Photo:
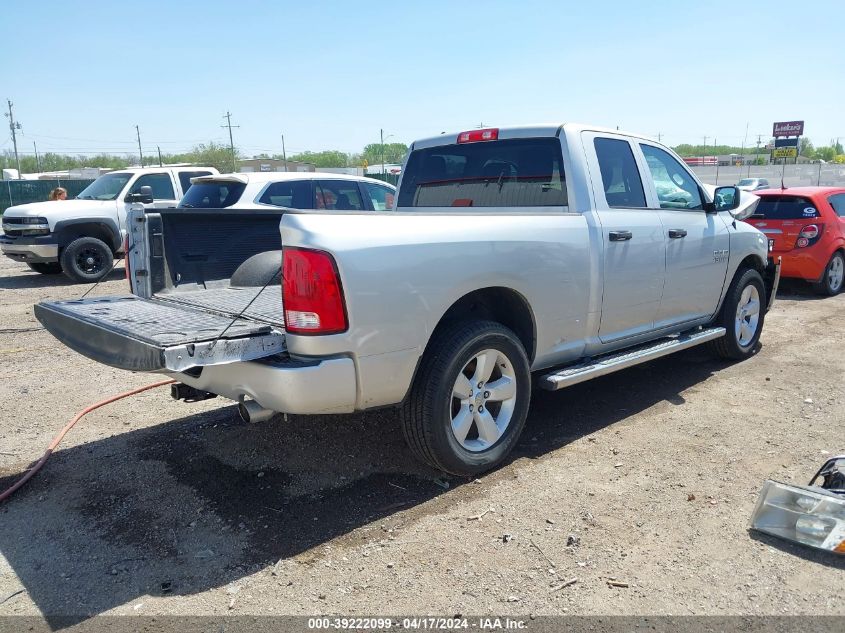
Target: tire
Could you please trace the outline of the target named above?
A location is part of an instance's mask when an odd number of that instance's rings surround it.
[[[763,280],[759,272],[753,269],[741,269],[735,276],[729,288],[719,315],[712,325],[724,327],[726,331],[725,336],[712,342],[710,347],[718,357],[734,360],[742,360],[754,354],[764,323],[767,298]],[[757,312],[753,312],[755,300]]]
[[[526,353],[520,341],[510,329],[491,321],[455,323],[443,331],[429,345],[416,376],[409,396],[401,409],[401,421],[406,442],[418,458],[438,469],[454,475],[473,476],[495,467],[503,462],[517,442],[524,426],[531,398],[530,370]],[[485,390],[486,383],[499,386]]]
[[[815,292],[821,295],[830,296],[835,296],[841,292],[845,278],[845,258],[841,251],[837,251],[832,256],[826,267],[821,280],[813,285]]]
[[[47,275],[60,274],[62,270],[60,262],[41,262],[39,263],[31,263],[27,264],[30,269],[38,273]]]
[[[65,247],[61,254],[60,261],[63,272],[77,283],[92,283],[97,282],[104,278],[112,269],[114,257],[112,251],[106,243],[96,238],[90,237],[82,237],[73,241]]]

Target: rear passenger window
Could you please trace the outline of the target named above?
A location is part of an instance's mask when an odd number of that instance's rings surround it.
[[[829,197],[828,201],[831,205],[839,217],[845,217],[845,193],[840,194],[835,194]]]
[[[689,173],[677,160],[664,150],[650,145],[642,144],[640,145],[652,176],[661,208],[672,209],[703,209],[701,196],[698,186]]]
[[[317,181],[315,195],[317,209],[338,210],[364,210],[363,201],[356,181]]]
[[[260,203],[299,209],[310,209],[314,208],[313,200],[311,190],[311,182],[308,180],[296,180],[294,181],[284,181],[271,183],[265,190],[258,201]]]
[[[178,175],[183,194],[187,191],[191,185],[191,178],[203,176],[211,175],[211,172],[207,171],[192,171],[188,172],[180,172]]]
[[[398,207],[527,207],[564,206],[568,204],[560,141],[556,138],[521,138],[446,145],[416,150],[411,153],[405,168],[398,197]]]
[[[636,208],[643,208],[647,206],[641,179],[630,145],[626,140],[604,138],[595,138],[594,143],[602,178],[603,187],[608,206],[613,207]]]
[[[762,195],[752,217],[773,220],[788,220],[814,218],[819,217],[819,213],[811,199],[799,196],[781,195]]]
[[[367,194],[370,198],[374,210],[378,211],[391,210],[393,206],[395,193],[393,189],[385,186],[364,182],[363,181],[362,185]]]

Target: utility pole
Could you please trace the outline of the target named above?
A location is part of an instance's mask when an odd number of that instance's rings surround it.
[[[382,176],[384,175],[385,171],[384,147],[384,140],[383,129],[380,129],[381,156],[382,168]]]
[[[162,157],[160,149],[160,148],[157,144],[157,149],[159,160],[160,167],[164,166],[163,165]]]
[[[718,186],[719,168],[719,162],[718,155],[716,151],[717,143],[717,139],[718,138],[714,137],[714,153],[716,156],[716,166],[715,185]]]
[[[658,139],[658,142],[662,142],[662,133],[660,132],[659,131],[657,135]]]
[[[233,142],[232,129],[234,127],[240,127],[237,125],[232,126],[231,121],[231,114],[227,109],[227,113],[223,116],[227,119],[227,124],[220,127],[228,127],[230,139],[230,147],[232,162],[232,171],[233,173],[237,172],[235,157],[235,151]]]
[[[707,140],[709,137],[705,135],[703,138],[704,142],[703,147],[702,164],[703,166],[706,162],[706,152]]]
[[[4,115],[9,119],[9,126],[11,131],[18,174],[18,178],[21,179],[21,170],[17,146],[16,139],[16,131],[21,129],[21,124],[16,122],[15,122],[12,109],[13,103],[7,98],[8,109],[8,113]]]
[[[761,143],[761,134],[757,134],[756,146],[754,164],[758,160],[759,150]],[[747,173],[747,178],[750,177],[751,163],[749,163]]]
[[[142,152],[140,134],[139,127],[136,123],[135,127],[136,129],[137,142],[138,140],[139,156],[140,160],[139,164],[142,168],[143,166],[143,156]]]
[[[745,134],[741,149],[739,166],[740,165],[739,175],[741,176],[741,166],[745,160],[744,157],[744,148],[747,141],[747,137],[749,125],[747,121],[746,127]]]
[[[284,171],[287,172],[288,168],[286,156],[285,143],[284,135],[282,133],[282,143],[283,153],[284,167]]]
[[[41,166],[39,156],[37,150],[37,146],[35,141],[33,141],[33,145],[36,163],[36,168],[39,173],[41,172]]]

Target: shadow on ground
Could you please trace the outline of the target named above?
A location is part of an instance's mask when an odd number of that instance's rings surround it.
[[[78,284],[62,273],[54,274],[40,274],[26,268],[21,270],[20,274],[0,277],[0,289],[18,289],[58,287],[78,285],[83,293],[91,285],[87,284]],[[125,271],[122,265],[118,264],[102,281],[112,281],[121,279],[125,277]]]
[[[748,534],[754,540],[784,552],[821,565],[835,569],[845,570],[845,556],[821,550],[816,549],[772,536],[749,529]]]
[[[68,625],[67,615],[77,622],[146,595],[194,594],[230,583],[292,556],[308,564],[322,555],[313,549],[332,539],[334,548],[364,544],[372,534],[366,527],[381,520],[408,522],[428,513],[438,513],[467,497],[464,481],[452,478],[447,492],[438,473],[418,464],[404,445],[394,409],[359,415],[333,416],[299,416],[258,425],[243,425],[237,418],[235,407],[228,407],[116,435],[58,452],[42,472],[0,509],[0,550],[36,605],[56,629]],[[523,439],[504,473],[524,465],[520,458],[538,459],[576,439],[623,420],[664,400],[683,406],[681,392],[706,379],[723,366],[700,350],[691,350],[554,393],[536,391]],[[5,471],[0,490],[5,489],[19,475]]]

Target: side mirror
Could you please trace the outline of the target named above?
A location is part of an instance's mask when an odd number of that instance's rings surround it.
[[[714,197],[714,210],[718,212],[725,211],[732,211],[739,206],[741,196],[738,188],[734,186],[724,186],[715,188]]]
[[[152,204],[154,200],[151,186],[142,186],[137,193],[131,193],[126,196],[125,201],[131,203],[135,202],[145,204]]]

